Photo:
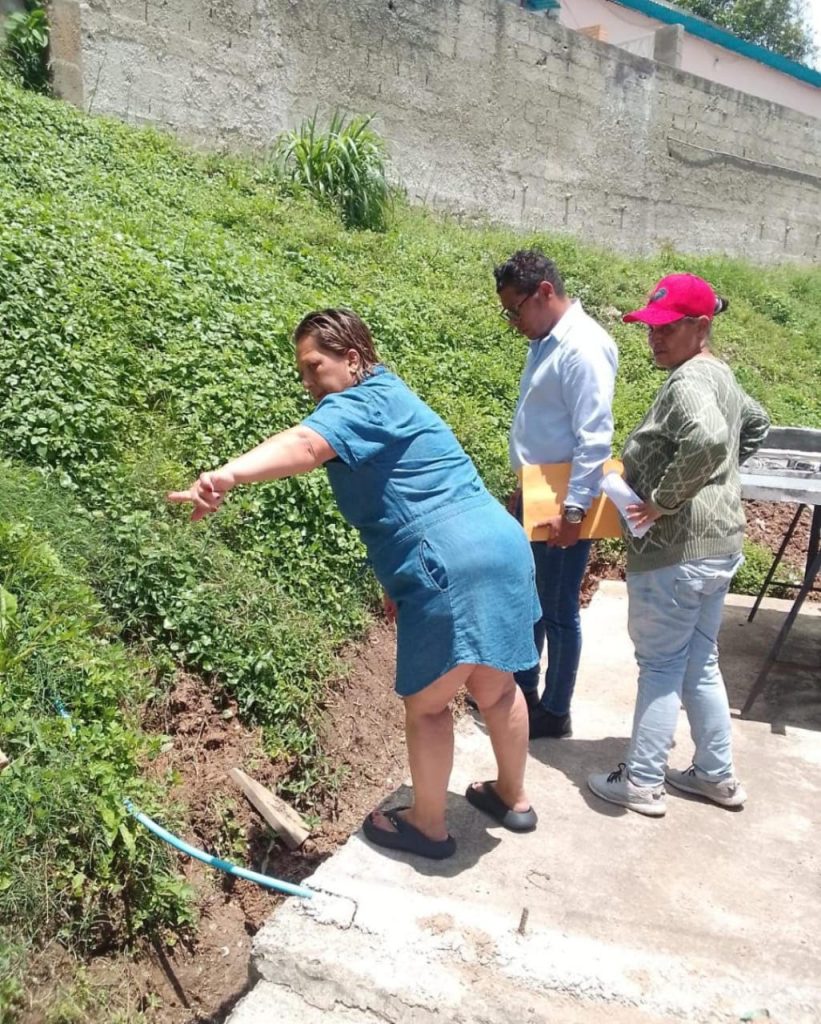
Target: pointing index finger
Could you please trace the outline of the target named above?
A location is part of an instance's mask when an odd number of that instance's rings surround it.
[[[194,500],[190,490],[182,491],[168,492],[165,499],[170,502],[177,503],[189,502]]]

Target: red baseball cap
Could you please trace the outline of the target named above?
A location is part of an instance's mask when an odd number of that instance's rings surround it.
[[[644,307],[623,315],[623,321],[628,323],[641,322],[650,326],[660,326],[675,322],[685,317],[713,317],[720,303],[711,286],[701,278],[690,274],[683,273],[670,275],[662,279],[657,283]]]

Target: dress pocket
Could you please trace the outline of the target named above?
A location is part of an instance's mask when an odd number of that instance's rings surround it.
[[[449,583],[447,570],[444,562],[438,553],[427,539],[423,538],[420,542],[418,547],[420,564],[423,572],[434,588],[443,593],[447,591]]]

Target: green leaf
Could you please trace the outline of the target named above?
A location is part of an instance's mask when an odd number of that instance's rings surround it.
[[[13,627],[17,616],[17,598],[0,585],[0,639],[5,639]]]
[[[132,833],[124,822],[121,822],[119,826],[119,834],[123,841],[130,855],[134,855],[136,851],[135,840]]]

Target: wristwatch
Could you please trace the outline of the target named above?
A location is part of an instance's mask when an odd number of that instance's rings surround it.
[[[573,505],[565,505],[563,508],[563,519],[570,524],[576,525],[581,523],[585,517],[585,511],[581,507]]]

